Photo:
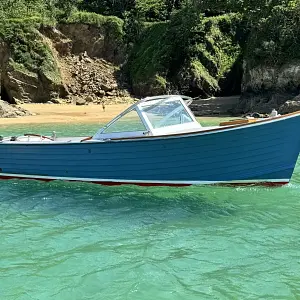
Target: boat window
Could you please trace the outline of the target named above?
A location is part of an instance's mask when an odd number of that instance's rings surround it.
[[[181,102],[180,100],[175,100],[171,100],[155,101],[151,101],[144,103],[141,109],[144,112],[151,123],[154,129],[181,124],[187,123],[194,122],[192,118]]]
[[[102,132],[104,133],[108,133],[127,132],[145,131],[147,130],[139,116],[136,110],[132,110],[120,118],[118,119]]]

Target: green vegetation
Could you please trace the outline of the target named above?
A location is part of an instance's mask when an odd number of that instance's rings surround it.
[[[106,32],[107,36],[108,35],[113,39],[118,42],[122,41],[124,36],[123,29],[123,24],[124,24],[123,20],[117,17],[113,16],[105,16],[94,13],[78,11],[75,11],[69,15],[66,19],[62,20],[62,22],[69,23],[69,24],[76,23],[95,25],[96,26],[105,28]]]
[[[300,59],[300,3],[290,3],[290,6],[277,6],[273,8],[269,16],[260,20],[257,27],[253,29],[248,40],[247,50],[246,55],[249,66],[255,66],[259,64],[270,65],[280,65],[293,60]]]
[[[125,68],[135,93],[144,94],[164,93],[170,90],[193,94],[211,95],[222,92],[224,83],[232,82],[237,73],[241,78],[242,60],[246,61],[248,66],[254,66],[261,63],[271,65],[284,63],[294,59],[300,59],[300,0],[198,0],[63,0],[0,0],[0,38],[9,44],[11,51],[11,65],[20,71],[30,74],[44,73],[48,78],[59,80],[58,70],[50,50],[39,33],[40,24],[73,23],[91,24],[103,28],[109,39],[117,41],[118,45],[126,45],[127,63]],[[227,91],[238,92],[237,88],[226,86]]]
[[[150,91],[157,90],[162,93],[166,87],[165,75],[167,61],[171,54],[171,48],[165,43],[167,36],[166,32],[168,28],[168,23],[153,23],[153,25],[145,27],[139,39],[133,48],[128,66],[129,66],[129,73],[132,80],[132,84],[135,88],[134,89],[135,94],[149,93]]]
[[[235,34],[237,25],[239,26],[241,19],[239,14],[230,14],[214,17],[205,18],[194,11],[180,11],[172,17],[171,22],[153,23],[145,28],[142,35],[133,48],[131,53],[129,65],[129,70],[133,85],[137,94],[147,94],[152,92],[154,87],[162,92],[166,92],[169,82],[169,86],[188,93],[192,89],[200,93],[209,94],[217,92],[220,88],[218,82],[225,77],[237,60],[241,52],[241,48]]]
[[[12,19],[8,22],[2,22],[0,29],[0,38],[6,42],[9,45],[11,54],[10,60],[10,64],[13,69],[31,76],[36,76],[36,74],[42,74],[47,78],[56,83],[60,83],[60,74],[56,63],[51,51],[47,45],[43,40],[38,30],[38,19],[34,18],[29,19]]]

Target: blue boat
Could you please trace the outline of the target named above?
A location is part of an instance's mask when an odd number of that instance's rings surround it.
[[[202,127],[189,109],[190,98],[176,95],[145,98],[131,106],[98,131],[93,137],[70,137],[44,136],[29,134],[23,136],[0,138],[0,179],[32,179],[48,181],[53,180],[80,181],[111,185],[127,184],[181,186],[204,184],[252,184],[275,185],[287,184],[290,180],[298,158],[300,147],[300,112],[258,120],[247,124],[236,124],[224,126]]]

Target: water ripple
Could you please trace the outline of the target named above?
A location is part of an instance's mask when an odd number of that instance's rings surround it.
[[[0,219],[0,299],[183,299],[296,299],[300,293],[299,225],[300,205],[300,172],[298,163],[291,185],[281,188],[262,188],[258,187],[244,188],[194,187],[179,189],[174,188],[104,187],[88,184],[53,182],[48,184],[31,181],[15,181],[1,182]]]

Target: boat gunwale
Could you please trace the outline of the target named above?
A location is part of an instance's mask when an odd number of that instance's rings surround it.
[[[174,133],[162,135],[150,136],[131,137],[117,138],[110,138],[103,140],[94,140],[89,138],[84,140],[78,141],[73,142],[72,140],[62,142],[58,141],[58,142],[53,141],[49,142],[30,142],[8,141],[4,141],[0,142],[0,145],[21,145],[25,146],[38,145],[43,145],[47,146],[52,145],[82,145],[97,144],[115,142],[119,142],[140,141],[144,141],[156,139],[180,138],[184,138],[196,135],[204,135],[212,133],[220,133],[228,131],[250,127],[260,126],[264,123],[271,123],[280,121],[300,116],[300,110],[295,112],[271,118],[262,119],[255,122],[250,123],[240,124],[225,126],[221,126],[216,128],[204,130],[198,130],[186,132]],[[70,139],[73,137],[65,137]]]
[[[108,140],[111,141],[132,140],[149,139],[164,138],[168,137],[187,136],[198,134],[200,135],[202,134],[214,132],[220,132],[238,128],[247,127],[253,127],[259,125],[263,123],[271,123],[275,121],[278,121],[282,119],[288,119],[292,117],[300,116],[300,110],[295,112],[275,117],[259,120],[255,122],[242,124],[231,125],[225,126],[221,126],[216,128],[204,130],[199,130],[187,132],[175,133],[163,135],[151,136],[130,137],[122,138],[112,138]],[[90,141],[94,143],[94,140]]]

